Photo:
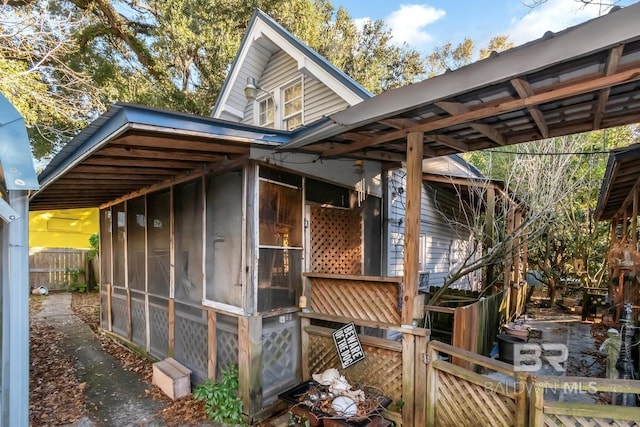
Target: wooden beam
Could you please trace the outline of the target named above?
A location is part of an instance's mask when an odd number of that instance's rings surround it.
[[[402,303],[402,313],[401,320],[403,325],[411,326],[413,319],[413,309],[415,300],[418,294],[419,264],[419,248],[422,180],[423,142],[424,137],[421,132],[409,133],[407,138],[406,187],[404,245],[404,265]]]
[[[375,138],[370,142],[353,143],[332,151],[330,155],[339,155],[360,149],[377,145],[402,138],[413,132],[429,132],[460,124],[478,120],[538,105],[603,89],[609,87],[640,80],[640,65],[635,63],[633,67],[609,76],[581,80],[577,83],[571,81],[554,89],[524,98],[505,101],[495,105],[482,105],[466,113],[439,119],[418,123],[409,128],[401,129],[383,134]]]
[[[137,135],[129,135],[115,140],[108,145],[123,145],[133,147],[143,147],[176,149],[190,151],[196,151],[218,153],[224,153],[247,154],[249,150],[249,146],[242,146],[238,145],[234,142],[230,143],[225,143],[198,141],[173,138]]]
[[[470,122],[466,124],[501,146],[505,145],[506,141],[503,135],[502,135],[495,129],[489,125]],[[452,116],[455,116],[470,112],[469,108],[462,104],[463,103],[442,101],[443,102],[436,102],[435,105],[447,112]]]
[[[239,382],[238,393],[243,402],[244,411],[250,416],[258,412],[262,407],[262,316],[242,316],[238,318],[238,350]]]
[[[528,107],[528,111],[531,116],[536,124],[541,135],[545,139],[549,137],[549,131],[546,122],[542,113],[537,107],[532,106]],[[511,80],[512,87],[514,87],[520,98],[527,98],[535,95],[529,83],[525,79],[521,78],[516,78]]]
[[[391,127],[398,129],[402,129],[411,127],[414,123],[411,119],[405,118],[389,118],[391,119],[386,119],[378,121],[378,123]]]
[[[426,137],[427,138],[446,146],[458,150],[456,151],[465,152],[470,151],[470,145],[466,143],[457,140],[449,136],[441,134],[427,134]]]
[[[112,156],[120,158],[131,158],[148,160],[152,159],[169,160],[182,160],[196,162],[214,162],[222,160],[225,155],[219,154],[195,152],[186,151],[168,150],[160,150],[123,147],[107,147],[94,154],[100,156]]]
[[[217,361],[217,313],[212,310],[207,310],[207,324],[208,328],[207,339],[208,357],[207,362],[208,378],[216,381]]]
[[[402,410],[402,426],[415,426],[414,418],[415,416],[415,363],[422,363],[422,360],[416,360],[415,355],[415,336],[408,334],[403,334],[402,339],[402,397],[404,404]]]
[[[611,90],[610,88],[605,88],[599,91],[595,114],[594,115],[593,124],[593,130],[600,129],[602,118],[604,114]],[[625,46],[621,45],[611,49],[607,61],[605,69],[605,76],[612,75],[616,71]]]
[[[127,166],[118,166],[90,165],[81,164],[72,169],[70,173],[108,174],[122,174],[133,173],[145,175],[149,174],[154,175],[162,175],[171,176],[175,175],[175,171],[162,168],[139,168]]]
[[[135,159],[126,159],[115,157],[92,156],[83,162],[86,165],[101,165],[110,166],[114,165],[127,166],[131,166],[141,168],[149,167],[156,168],[163,168],[185,170],[192,170],[204,166],[201,162],[180,161],[168,160],[157,160]]]
[[[632,227],[631,233],[632,231],[632,246],[634,249],[637,247],[638,233],[638,221],[639,199],[639,192],[638,188],[634,187],[632,191],[633,191],[632,219],[631,225]]]

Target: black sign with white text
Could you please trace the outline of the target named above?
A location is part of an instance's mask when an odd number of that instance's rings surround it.
[[[358,338],[356,329],[354,323],[352,322],[333,332],[333,338],[343,369],[348,367],[364,359],[365,357],[361,344]]]

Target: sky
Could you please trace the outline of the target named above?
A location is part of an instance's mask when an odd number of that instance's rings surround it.
[[[405,1],[395,2],[391,0],[331,0],[334,7],[343,6],[359,26],[367,19],[376,20],[383,19],[393,34],[393,40],[400,44],[404,42],[426,55],[449,40],[455,45],[467,37],[472,39],[478,47],[485,47],[494,35],[509,35],[510,39],[516,46],[538,38],[548,31],[556,32],[596,17],[602,13],[602,7],[595,4],[586,6],[579,0],[542,0],[541,4],[533,8],[524,5],[538,0],[455,0]],[[621,6],[632,4],[634,0],[623,0],[615,2]]]

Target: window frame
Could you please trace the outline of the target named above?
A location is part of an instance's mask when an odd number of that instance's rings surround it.
[[[281,129],[288,130],[294,130],[304,125],[304,81],[303,76],[299,76],[281,86],[280,93],[280,99],[282,106],[281,110],[280,125]],[[285,114],[287,102],[292,102],[300,98],[300,109],[293,112],[295,113]],[[300,95],[288,101],[287,100],[285,95],[287,90],[296,86],[300,84]],[[296,127],[289,129],[287,125],[288,121],[299,115],[300,117],[300,122]]]

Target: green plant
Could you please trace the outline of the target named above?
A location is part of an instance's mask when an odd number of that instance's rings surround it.
[[[65,268],[65,274],[67,277],[67,287],[70,292],[86,292],[87,284],[83,282],[80,282],[80,276],[86,272],[82,269],[74,268]]]
[[[208,417],[215,422],[226,423],[237,425],[244,425],[242,412],[243,402],[237,397],[238,381],[238,370],[237,366],[230,366],[222,371],[222,380],[219,382],[208,380],[204,383],[196,387],[193,394],[195,398],[205,403],[205,411]]]
[[[89,238],[90,249],[87,256],[89,260],[93,260],[98,254],[99,252],[99,248],[100,240],[99,233],[93,233]]]
[[[294,427],[298,426],[303,427],[311,427],[310,421],[305,417],[300,415],[289,412],[288,415],[289,415],[288,422],[288,427]]]

